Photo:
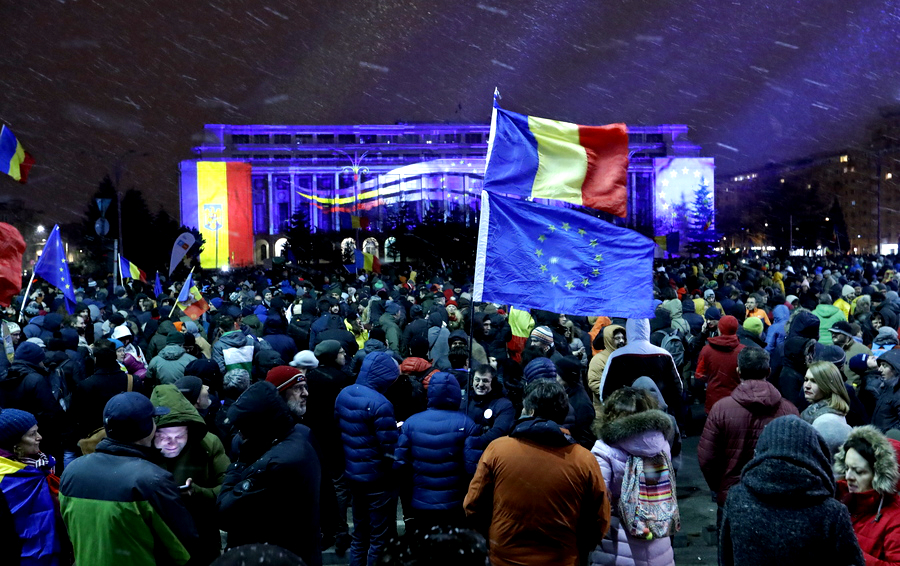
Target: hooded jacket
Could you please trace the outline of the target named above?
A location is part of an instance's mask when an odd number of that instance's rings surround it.
[[[810,339],[800,336],[793,336],[786,339],[784,346],[784,364],[781,370],[778,381],[778,388],[782,396],[802,411],[808,404],[804,398],[802,390],[803,382],[807,369],[806,355],[815,344],[815,340]]]
[[[766,344],[765,348],[768,353],[772,354],[778,345],[783,343],[786,337],[785,326],[790,316],[790,310],[784,305],[779,305],[774,308],[772,312],[774,320],[766,333]]]
[[[482,430],[472,420],[458,410],[461,400],[461,393],[455,377],[450,374],[440,372],[432,375],[428,392],[428,409],[407,419],[402,426],[395,454],[394,468],[403,471],[411,467],[412,477],[412,505],[415,510],[458,510],[462,505],[470,479],[476,468],[481,451],[473,441]]]
[[[449,352],[449,348],[448,341],[450,334],[449,330],[443,325],[443,318],[439,312],[433,311],[427,316],[428,326],[428,331],[427,335],[429,346],[429,351],[428,355],[430,360],[435,361],[446,356]]]
[[[671,327],[679,331],[684,336],[691,335],[691,330],[690,325],[683,317],[683,306],[681,301],[677,299],[670,299],[662,303],[662,308],[666,309],[669,313],[671,318]]]
[[[759,438],[755,455],[745,468],[740,483],[731,488],[727,500],[721,527],[719,550],[720,563],[729,566],[736,564],[749,566],[778,564],[855,565],[862,566],[865,562],[856,539],[847,508],[834,498],[835,487],[827,444],[811,426],[797,417],[782,417],[769,424]]]
[[[479,462],[464,502],[465,514],[478,523],[489,524],[490,560],[492,565],[537,564],[573,566],[600,541],[610,526],[610,502],[605,482],[596,461],[589,451],[580,446],[554,422],[543,418],[526,418],[519,421],[510,436],[498,439],[487,447]]]
[[[173,384],[179,379],[185,375],[184,371],[186,366],[197,359],[194,355],[188,354],[182,346],[174,344],[165,346],[158,355],[151,359],[147,372],[151,378],[155,378],[161,384]]]
[[[644,566],[666,566],[674,563],[674,554],[670,537],[647,540],[632,538],[620,524],[618,514],[618,507],[625,470],[629,456],[650,458],[664,452],[671,458],[669,442],[665,438],[673,434],[672,423],[667,414],[656,409],[622,417],[610,423],[604,424],[599,430],[599,437],[591,452],[599,464],[602,476],[606,482],[612,513],[610,530],[595,552],[591,553],[591,563],[598,566],[608,564]]]
[[[820,304],[812,311],[820,320],[820,329],[818,341],[822,344],[829,345],[833,344],[832,335],[829,329],[837,322],[846,319],[841,309],[833,305]]]
[[[310,442],[310,432],[307,427],[294,423],[289,410],[273,385],[267,382],[257,382],[245,391],[229,409],[228,417],[246,438],[240,447],[240,456],[227,470],[217,501],[220,527],[228,532],[228,547],[254,543],[266,543],[280,546],[298,555],[310,566],[320,566],[322,562],[320,543],[320,490],[321,474],[318,456]],[[288,520],[277,510],[287,510],[290,514]]]
[[[691,335],[696,335],[701,332],[705,321],[703,316],[696,313],[696,305],[692,299],[687,298],[682,301],[682,317],[689,325]]]
[[[155,449],[105,438],[97,445],[96,452],[76,459],[67,466],[61,477],[59,497],[62,515],[74,548],[76,563],[100,566],[120,566],[125,555],[129,566],[155,566],[165,564],[186,564],[197,543],[198,535],[172,475],[160,466],[160,456]]]
[[[282,360],[290,361],[298,351],[297,347],[294,341],[286,332],[285,324],[281,317],[272,315],[267,317],[263,325],[263,340],[267,342],[274,351],[278,352]]]
[[[159,324],[158,329],[149,342],[146,354],[151,359],[158,355],[161,350],[166,347],[166,342],[167,338],[170,333],[178,332],[173,322],[169,320],[165,320]]]
[[[885,352],[878,358],[878,362],[887,362],[894,370],[894,377],[889,380],[880,379],[874,382],[869,378],[867,385],[870,389],[873,387],[878,388],[878,396],[872,414],[871,423],[883,432],[900,427],[900,350],[891,350]]]
[[[599,416],[602,411],[602,399],[600,395],[600,387],[604,370],[610,355],[617,349],[614,337],[615,331],[620,331],[625,332],[625,328],[619,325],[611,324],[600,330],[603,337],[604,348],[591,359],[589,364],[587,378],[588,386],[595,411],[595,415]]]
[[[730,395],[715,405],[707,418],[697,449],[700,466],[708,485],[717,495],[717,503],[724,506],[728,490],[740,481],[741,474],[745,466],[752,458],[759,438],[765,426],[776,418],[787,415],[799,415],[798,411],[789,401],[785,400],[772,384],[764,380],[744,380]]]
[[[341,433],[345,459],[345,474],[348,479],[376,490],[380,483],[389,480],[398,436],[393,406],[383,394],[399,376],[399,366],[389,352],[374,352],[366,356],[355,384],[344,388],[335,400],[335,413]]]
[[[666,434],[666,439],[669,445],[673,469],[677,472],[680,468],[682,463],[682,443],[681,434],[676,420],[674,416],[668,413],[668,407],[664,400],[655,383],[649,377],[643,376],[636,379],[632,387],[645,390],[656,400],[659,406],[659,410],[667,414],[672,424],[672,428],[670,432]]]
[[[848,439],[862,440],[874,448],[874,459],[872,489],[864,492],[850,493],[846,479],[839,479],[837,483],[837,496],[848,508],[860,547],[864,554],[867,566],[886,566],[900,563],[900,499],[897,494],[897,485],[900,475],[897,464],[900,457],[900,442],[887,438],[872,426],[863,426],[853,429]],[[835,456],[834,471],[839,477],[843,477],[847,470],[845,449],[842,447]]]
[[[251,370],[254,358],[261,348],[259,341],[254,336],[249,336],[241,330],[234,330],[222,334],[212,347],[212,360],[218,364],[220,370],[224,375],[229,369],[240,368]],[[267,342],[265,347],[269,349]]]
[[[174,385],[158,385],[153,391],[151,398],[152,405],[170,408],[170,413],[156,418],[157,427],[188,426],[188,442],[176,458],[162,458],[161,465],[172,474],[177,485],[184,485],[189,477],[192,481],[192,495],[185,498],[185,503],[193,518],[200,535],[203,556],[210,561],[217,558],[221,545],[217,522],[216,500],[230,462],[218,437],[207,431],[207,425],[196,409]]]
[[[627,345],[614,351],[610,356],[603,371],[600,387],[601,399],[605,399],[613,392],[622,387],[631,385],[636,377],[647,376],[653,379],[667,403],[672,414],[678,418],[681,414],[683,403],[683,384],[672,357],[665,349],[653,345],[649,342],[650,326],[648,319],[628,319],[626,325]]]
[[[734,317],[726,316],[721,319],[719,325],[720,335],[709,338],[699,355],[696,373],[696,378],[707,384],[705,406],[705,410],[708,415],[716,402],[729,395],[740,384],[740,378],[737,372],[738,356],[745,346],[741,344],[736,334],[737,328],[737,322]]]

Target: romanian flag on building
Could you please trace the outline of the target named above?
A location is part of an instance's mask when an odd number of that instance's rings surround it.
[[[187,161],[181,163],[181,221],[186,226],[196,228],[204,238],[204,245],[200,258],[201,268],[218,268],[227,264],[239,266],[252,264],[253,260],[253,243],[251,169],[250,164],[237,162]]]
[[[586,126],[518,114],[500,108],[495,101],[483,187],[486,191],[523,197],[554,199],[601,210],[620,217],[627,216],[628,132],[624,123],[601,126]]]
[[[11,131],[4,124],[0,130],[0,171],[7,174],[24,185],[27,181],[28,174],[35,161],[31,155],[25,151],[22,145]]]
[[[121,273],[123,278],[130,278],[139,280],[145,283],[149,282],[148,281],[145,271],[141,270],[134,264],[126,259],[122,256],[119,256],[120,260]]]
[[[192,280],[192,274],[189,275],[177,298],[176,306],[182,310],[184,314],[193,320],[197,320],[201,315],[209,309],[209,305],[200,292]]]
[[[369,219],[366,217],[355,216],[351,215],[351,224],[352,228],[356,229],[360,229],[360,228],[364,229],[369,227]]]

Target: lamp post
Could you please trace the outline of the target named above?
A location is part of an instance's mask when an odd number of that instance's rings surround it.
[[[350,160],[351,165],[342,167],[342,173],[347,174],[352,173],[354,181],[354,206],[353,210],[355,215],[358,215],[359,203],[360,175],[364,175],[369,173],[369,168],[361,166],[362,161],[366,158],[368,151],[363,152],[360,156],[355,150],[353,156],[345,151],[338,149],[334,149],[333,152],[341,154]],[[356,234],[357,248],[359,250],[359,228],[357,228]]]

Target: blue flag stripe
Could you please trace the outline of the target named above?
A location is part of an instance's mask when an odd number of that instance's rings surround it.
[[[496,123],[491,142],[491,152],[486,167],[483,190],[512,194],[516,194],[526,197],[530,196],[539,165],[538,143],[528,124],[528,117],[514,112],[496,108]]]

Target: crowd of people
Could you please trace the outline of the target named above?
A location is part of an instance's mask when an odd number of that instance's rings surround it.
[[[57,289],[39,281],[4,311],[6,356],[0,356],[0,549],[6,565],[227,564],[247,560],[316,566],[330,546],[353,565],[413,564],[458,554],[460,564],[674,564],[672,536],[681,526],[676,493],[683,435],[702,430],[697,458],[718,507],[719,563],[900,564],[900,427],[899,272],[881,257],[687,259],[658,262],[654,272],[655,316],[650,320],[591,317],[471,301],[471,271],[460,265],[428,273],[384,267],[383,275],[285,266],[204,273],[195,279],[209,309],[194,319],[175,306],[181,283],[170,281],[160,294],[138,280],[120,285],[74,273],[77,303],[69,314]]]

